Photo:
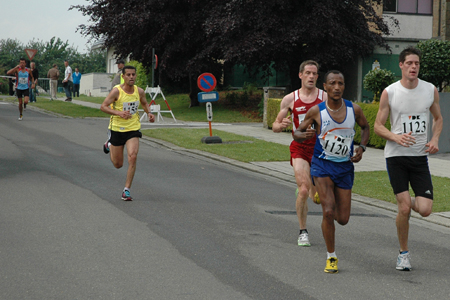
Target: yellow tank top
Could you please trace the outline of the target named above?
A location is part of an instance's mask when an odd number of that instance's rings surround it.
[[[118,88],[120,94],[118,100],[112,103],[112,109],[119,111],[128,111],[132,114],[132,118],[128,119],[124,119],[116,115],[111,115],[109,129],[115,131],[122,132],[135,131],[140,129],[141,127],[138,111],[139,105],[140,104],[139,97],[138,87],[134,85],[134,90],[133,94],[128,94],[122,89],[120,85],[117,85],[116,88]]]

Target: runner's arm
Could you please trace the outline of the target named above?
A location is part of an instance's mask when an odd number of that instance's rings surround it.
[[[304,120],[300,123],[299,128],[295,131],[293,136],[295,141],[299,142],[300,143],[304,141],[305,140],[312,138],[316,135],[316,129],[313,129],[312,126],[314,123],[317,127],[315,128],[318,128],[317,123],[318,125],[317,117],[319,113],[319,107],[316,105],[309,109],[305,116]]]
[[[289,118],[286,117],[290,110],[292,109],[291,106],[293,107],[294,97],[294,93],[290,93],[283,98],[280,105],[280,110],[275,120],[272,125],[272,128],[273,132],[278,133],[289,126],[292,122]]]
[[[147,102],[144,90],[142,88],[138,88],[140,99],[140,103],[148,117],[149,121],[153,123],[155,121],[155,117],[150,111],[148,102]]]
[[[18,69],[19,69],[19,65],[13,68],[8,71],[7,70],[7,75],[14,75],[16,74]]]
[[[355,115],[355,119],[356,123],[360,126],[361,130],[361,140],[360,145],[364,146],[364,148],[367,144],[369,140],[370,136],[370,125],[369,125],[365,116],[360,106],[356,104],[353,104]],[[363,147],[359,147],[354,151],[354,155],[351,159],[352,162],[358,162],[362,159],[362,155],[364,151]]]
[[[380,100],[379,108],[376,119],[374,125],[374,130],[377,135],[387,140],[393,141],[402,146],[407,147],[415,143],[415,137],[411,136],[412,132],[405,134],[396,134],[392,132],[385,127],[385,124],[389,115],[390,111],[389,101],[388,94],[386,90],[384,90],[381,95]]]
[[[120,93],[118,89],[114,88],[108,95],[105,99],[101,105],[100,109],[104,112],[111,115],[117,115],[121,117],[122,118],[127,119],[131,118],[131,115],[129,111],[120,111],[112,109],[111,106],[119,97]]]
[[[443,127],[443,119],[440,108],[439,101],[439,94],[436,88],[434,88],[434,101],[430,108],[430,111],[433,117],[432,133],[433,133],[431,140],[425,145],[429,148],[424,152],[427,152],[431,154],[433,154],[439,151],[439,147],[438,143],[439,141],[439,137],[442,131]]]

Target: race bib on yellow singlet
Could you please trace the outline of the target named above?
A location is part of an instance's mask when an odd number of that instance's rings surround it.
[[[129,111],[132,115],[136,113],[138,110],[140,101],[136,101],[134,102],[127,102],[123,103],[123,111]]]
[[[337,156],[343,157],[347,156],[349,151],[350,151],[351,144],[353,139],[350,137],[344,137],[330,132],[323,137],[324,141],[322,145],[323,149],[327,152],[331,153],[332,155]]]
[[[427,128],[428,119],[426,113],[421,113],[419,114],[402,114],[401,116],[401,120],[403,133],[407,133],[412,132],[413,135],[422,134],[426,134]]]

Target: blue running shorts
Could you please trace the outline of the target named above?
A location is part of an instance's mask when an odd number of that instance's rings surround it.
[[[349,161],[345,162],[335,162],[323,159],[318,158],[313,156],[311,164],[311,169],[310,171],[313,184],[314,184],[314,177],[329,177],[334,183],[339,188],[348,190],[352,188],[354,180],[354,167],[353,162]]]

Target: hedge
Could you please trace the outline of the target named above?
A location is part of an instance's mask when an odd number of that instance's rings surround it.
[[[369,104],[365,103],[356,103],[361,107],[366,118],[370,126],[370,136],[368,145],[378,148],[384,148],[387,141],[375,134],[374,129],[374,125],[379,105],[378,103],[373,103]],[[272,124],[275,120],[278,113],[280,109],[280,104],[282,99],[277,99],[269,98],[267,105],[267,123],[270,130],[272,128]],[[361,140],[360,127],[356,124],[355,128],[356,134],[354,140],[356,144],[359,144]],[[389,117],[386,123],[386,127],[390,130],[390,119]],[[290,126],[283,131],[292,131],[292,126]]]

